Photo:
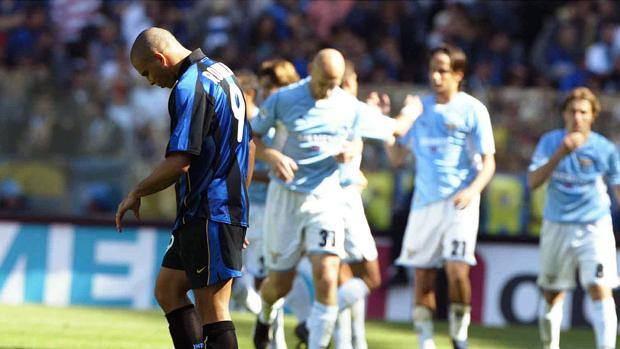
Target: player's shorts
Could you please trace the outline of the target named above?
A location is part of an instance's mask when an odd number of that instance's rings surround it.
[[[561,291],[575,288],[575,274],[578,269],[581,286],[586,288],[592,285],[599,285],[614,288],[618,286],[618,279],[615,242],[611,216],[608,215],[593,223],[587,224],[570,224],[553,222],[544,220],[541,230],[540,245],[540,253],[541,267],[537,282],[540,287],[547,290]]]
[[[378,254],[374,238],[372,234],[365,215],[361,194],[356,186],[349,186],[344,189],[344,200],[343,205],[344,209],[345,239],[344,245],[345,253],[345,257],[343,261],[349,263],[353,263],[365,261],[373,261],[378,258]]]
[[[210,220],[196,219],[188,222],[172,233],[171,241],[163,258],[162,266],[173,269],[185,270],[193,290],[201,288],[241,276],[243,243],[245,238],[246,228],[239,226],[222,223]]]
[[[475,265],[476,261],[474,253],[475,249],[479,224],[479,213],[480,195],[476,195],[464,209],[458,209],[454,206],[453,197],[432,203],[421,208],[412,210],[409,215],[403,241],[401,253],[396,263],[400,265],[421,268],[439,268],[447,261],[455,261]]]
[[[325,195],[295,192],[289,190],[275,181],[271,181],[268,188],[263,238],[263,253],[267,270],[284,271],[294,269],[303,254],[333,254],[342,258],[344,254],[344,222],[342,218],[342,190],[339,186]]]
[[[267,276],[267,272],[264,261],[262,243],[263,245],[263,227],[265,211],[265,205],[261,203],[256,203],[252,202],[249,217],[249,225],[246,237],[249,242],[249,244],[243,252],[244,266],[247,272],[256,278],[264,278]]]

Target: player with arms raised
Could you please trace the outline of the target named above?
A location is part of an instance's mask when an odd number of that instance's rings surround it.
[[[615,243],[610,210],[610,201],[605,180],[613,187],[616,198],[620,197],[620,157],[614,144],[601,135],[590,130],[600,111],[599,99],[587,88],[581,87],[570,91],[562,106],[565,128],[551,131],[542,136],[533,155],[528,176],[528,184],[533,190],[548,181],[547,194],[544,208],[540,242],[541,266],[538,282],[543,291],[544,300],[540,310],[539,325],[541,340],[545,349],[559,349],[560,329],[562,319],[564,291],[575,288],[575,272],[578,268],[581,286],[587,290],[593,302],[593,313],[592,324],[594,328],[597,349],[615,349],[617,330],[617,318],[612,289],[618,286]]]
[[[392,154],[392,158],[401,162],[407,149],[415,155],[415,192],[400,255],[397,264],[415,267],[415,306],[413,310],[414,327],[417,332],[421,349],[436,348],[432,338],[433,329],[432,318],[436,308],[435,289],[436,268],[444,267],[447,275],[449,302],[449,328],[454,348],[461,349],[467,347],[467,335],[471,310],[471,283],[469,277],[470,266],[476,263],[474,253],[478,229],[480,193],[489,182],[495,172],[494,143],[489,113],[481,102],[459,89],[465,73],[467,59],[463,51],[453,46],[443,45],[431,51],[429,79],[434,93],[422,98],[423,111],[406,135],[398,141],[399,145]]]

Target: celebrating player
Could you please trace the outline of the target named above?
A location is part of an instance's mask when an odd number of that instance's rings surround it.
[[[593,313],[592,324],[594,328],[597,349],[615,349],[617,330],[616,309],[611,289],[618,286],[615,243],[610,210],[610,201],[604,179],[613,187],[616,197],[620,197],[620,158],[615,145],[601,135],[590,130],[600,111],[599,99],[587,88],[581,87],[570,91],[562,106],[565,128],[551,131],[542,136],[535,150],[529,170],[528,181],[530,188],[534,189],[548,181],[547,194],[544,208],[540,242],[541,266],[538,282],[543,291],[544,300],[540,309],[539,326],[541,340],[545,349],[559,349],[560,329],[562,320],[564,291],[575,288],[575,272],[578,268],[582,287],[587,290],[593,302]]]
[[[119,232],[124,214],[131,209],[139,219],[140,198],[160,191],[177,182],[177,216],[173,228],[171,242],[165,254],[155,287],[155,295],[168,320],[170,333],[176,349],[219,348],[238,348],[235,330],[228,310],[232,279],[241,276],[241,255],[248,218],[248,203],[246,186],[250,180],[253,151],[250,141],[249,125],[246,121],[244,99],[231,70],[223,64],[207,58],[201,50],[190,51],[181,45],[171,33],[163,29],[153,27],[142,32],[136,39],[132,47],[130,56],[133,67],[152,84],[172,88],[169,103],[171,121],[171,133],[165,158],[150,175],[134,187],[118,207],[116,223]],[[191,288],[194,294],[198,313],[186,294]]]
[[[486,107],[473,97],[459,90],[466,68],[466,56],[460,49],[446,44],[431,51],[429,76],[433,93],[422,98],[423,112],[417,119],[405,137],[398,140],[400,147],[395,147],[393,156],[397,159],[405,156],[407,149],[415,155],[416,162],[415,191],[401,252],[397,264],[415,267],[415,306],[412,314],[421,349],[436,348],[432,338],[433,329],[432,318],[436,307],[435,288],[436,268],[443,266],[447,274],[449,299],[449,327],[454,349],[467,348],[467,333],[470,320],[471,285],[469,277],[470,266],[476,263],[474,253],[478,228],[480,193],[492,178],[495,168],[494,154],[495,150],[490,118]]]

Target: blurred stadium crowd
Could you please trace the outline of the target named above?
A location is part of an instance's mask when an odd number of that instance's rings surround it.
[[[562,92],[583,84],[602,94],[603,112],[596,128],[620,145],[620,104],[615,97],[620,91],[620,3],[609,0],[560,2],[536,1],[351,1],[270,0],[138,1],[70,0],[25,1],[0,0],[0,212],[90,215],[112,213],[124,189],[162,157],[169,125],[167,110],[168,90],[149,86],[132,70],[128,58],[128,46],[142,29],[154,25],[169,29],[188,47],[202,47],[207,54],[235,69],[256,69],[263,60],[279,57],[291,60],[304,77],[308,61],[317,50],[328,45],[337,48],[356,64],[363,92],[376,88],[389,92],[396,105],[408,91],[424,92],[427,51],[442,42],[451,42],[464,49],[470,59],[466,89],[484,101],[491,113],[497,147],[498,170],[520,183],[539,135],[561,123],[557,104]],[[406,200],[408,187],[399,185],[411,170],[391,171],[379,145],[367,147],[366,172],[389,175],[388,184],[371,183],[370,194]],[[158,218],[174,215],[174,204],[168,193],[145,203],[145,217]],[[523,200],[530,200],[527,192],[522,194]]]

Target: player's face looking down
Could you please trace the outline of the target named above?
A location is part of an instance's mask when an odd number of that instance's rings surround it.
[[[312,79],[310,83],[310,86],[313,97],[318,100],[323,99],[328,97],[333,89],[340,85],[341,81],[341,77],[330,77],[321,69],[316,64],[312,64],[312,68],[311,73]]]
[[[463,72],[454,71],[451,66],[450,57],[446,54],[442,52],[436,52],[431,58],[429,66],[429,78],[432,89],[438,95],[444,97],[448,97],[457,92],[459,88],[459,85],[463,78]]]
[[[594,119],[594,115],[592,105],[587,99],[574,99],[566,107],[563,114],[566,129],[570,132],[575,132],[588,133],[591,129]]]
[[[131,61],[137,71],[148,80],[151,85],[157,85],[161,87],[165,87],[170,88],[174,85],[176,78],[169,60],[161,53],[154,52],[151,57],[141,60]]]

